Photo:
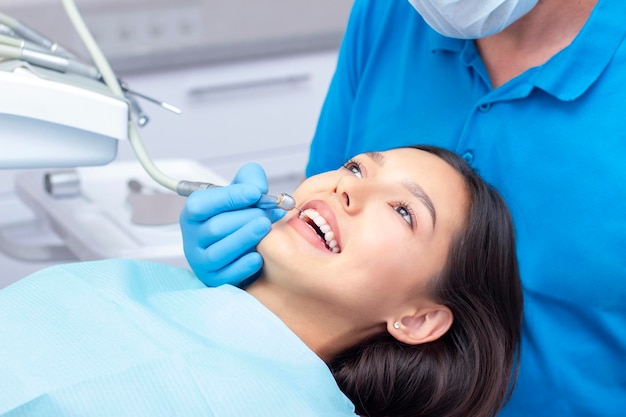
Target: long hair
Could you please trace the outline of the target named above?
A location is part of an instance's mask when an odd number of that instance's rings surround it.
[[[370,417],[430,416],[435,417],[493,417],[508,400],[517,376],[523,303],[521,286],[516,255],[513,223],[508,209],[501,196],[465,163],[458,155],[440,148],[428,146],[413,147],[434,154],[456,169],[463,176],[470,198],[470,205],[464,228],[454,237],[444,270],[430,281],[430,297],[449,308],[455,317],[451,328],[438,340],[418,345],[405,345],[387,333],[381,334],[337,356],[329,366],[339,386],[355,405],[357,414]]]

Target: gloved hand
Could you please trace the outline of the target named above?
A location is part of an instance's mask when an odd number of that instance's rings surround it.
[[[188,262],[197,277],[208,286],[217,286],[224,283],[239,285],[259,271],[263,262],[261,255],[255,251],[255,247],[271,228],[271,224],[284,216],[286,212],[281,209],[264,210],[252,207],[268,189],[265,173],[258,164],[251,163],[243,166],[236,175],[230,186],[196,191],[189,196],[180,216],[180,223],[183,239],[184,252]]]

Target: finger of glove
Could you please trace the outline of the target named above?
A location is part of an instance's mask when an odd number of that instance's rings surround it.
[[[285,210],[281,209],[268,209],[270,210],[265,210],[266,215],[270,220],[273,223],[281,219],[285,216],[287,212]]]
[[[254,240],[254,246],[268,232],[271,226],[271,221],[264,210],[256,208],[249,208],[240,210],[222,213],[215,216],[203,223],[192,223],[196,226],[188,226],[184,233],[186,239],[195,239],[197,246],[202,248],[206,248],[224,239],[231,237],[236,237],[247,238]]]
[[[209,246],[205,249],[201,249],[202,253],[203,264],[207,265],[210,270],[216,271],[223,268],[237,259],[256,246],[260,241],[271,230],[271,224],[267,218],[262,217],[253,220],[227,236]]]
[[[256,273],[261,269],[263,262],[261,255],[256,252],[250,252],[225,267],[218,272],[214,273],[196,273],[199,279],[207,286],[216,286],[226,284],[237,286]]]
[[[247,184],[256,186],[262,193],[268,193],[268,185],[266,175],[264,170],[259,164],[255,163],[247,163],[241,167],[235,176],[233,180],[232,184]]]
[[[257,202],[261,196],[261,191],[258,187],[248,184],[237,184],[228,186],[196,191],[189,196],[183,209],[180,218],[181,224],[184,222],[203,222],[221,213],[230,211],[239,210],[251,206]]]

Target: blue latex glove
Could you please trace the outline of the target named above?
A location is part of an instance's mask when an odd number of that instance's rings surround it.
[[[252,207],[268,189],[265,173],[258,164],[250,163],[243,166],[236,175],[232,183],[228,186],[197,191],[190,195],[180,215],[180,223],[183,239],[184,252],[188,262],[197,277],[208,286],[216,286],[226,283],[233,285],[240,285],[245,281],[249,281],[261,268],[263,261],[259,253],[254,248],[271,229],[271,224],[284,216],[286,212],[282,209],[264,210]]]

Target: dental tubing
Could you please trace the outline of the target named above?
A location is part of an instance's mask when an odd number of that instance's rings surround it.
[[[69,18],[82,41],[89,53],[104,82],[116,96],[124,98],[124,93],[112,69],[92,36],[80,14],[73,0],[62,0],[63,5]],[[159,170],[147,153],[144,147],[136,127],[132,122],[129,126],[129,141],[141,165],[154,180],[168,189],[175,191],[178,181]]]
[[[104,55],[95,41],[80,14],[73,0],[61,0],[69,18],[87,50],[100,74],[101,78],[114,94],[125,99],[124,93],[120,84]],[[203,189],[218,187],[213,184],[193,181],[177,180],[161,172],[149,156],[143,145],[136,126],[132,122],[129,126],[129,142],[140,163],[147,173],[158,183],[182,196],[189,196],[192,192]],[[278,196],[263,195],[256,206],[262,208],[281,208],[285,210],[295,209],[295,200],[290,195],[283,193]],[[3,15],[0,15],[0,22],[10,27],[17,32],[20,31],[15,27],[19,23]]]

